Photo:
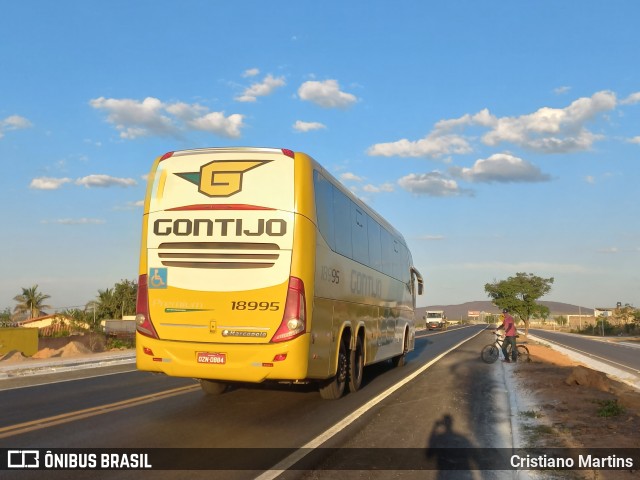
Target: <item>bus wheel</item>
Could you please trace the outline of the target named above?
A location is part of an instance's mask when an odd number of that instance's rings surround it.
[[[209,395],[220,395],[226,390],[227,386],[226,384],[221,382],[210,380],[201,379],[200,382],[201,387],[204,392]]]
[[[347,380],[348,368],[348,351],[343,338],[341,338],[339,347],[338,362],[336,375],[327,382],[320,385],[319,392],[322,398],[329,400],[338,399],[342,397],[344,393]]]
[[[406,361],[406,356],[408,349],[408,333],[406,330],[405,333],[403,343],[403,350],[402,354],[399,355],[392,358],[392,363],[394,367],[401,367],[405,365]]]
[[[364,361],[364,355],[362,338],[359,335],[356,339],[355,349],[350,352],[349,373],[349,390],[352,392],[356,392],[361,386],[363,377]]]

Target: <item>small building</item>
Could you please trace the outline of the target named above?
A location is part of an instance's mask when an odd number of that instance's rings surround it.
[[[81,330],[88,329],[89,325],[83,322],[77,321],[66,315],[56,313],[18,322],[16,326],[24,328],[37,328],[39,331],[39,336],[53,336],[57,333],[64,332],[72,333]]]

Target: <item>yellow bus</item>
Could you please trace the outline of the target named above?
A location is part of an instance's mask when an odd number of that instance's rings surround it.
[[[397,365],[402,365],[415,343],[415,301],[424,284],[401,234],[343,186],[309,155],[285,149],[257,148],[212,148],[170,152],[155,160],[150,174],[144,208],[136,319],[136,349],[137,369],[199,379],[205,393],[220,394],[232,383],[316,383],[323,398],[336,399],[361,387],[364,366],[391,359]]]

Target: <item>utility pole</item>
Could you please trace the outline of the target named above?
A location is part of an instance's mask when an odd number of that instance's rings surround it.
[[[583,330],[582,329],[581,324],[581,306],[579,306],[579,331]]]

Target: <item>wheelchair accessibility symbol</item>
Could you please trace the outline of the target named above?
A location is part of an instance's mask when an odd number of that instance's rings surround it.
[[[151,268],[149,275],[148,287],[154,289],[167,289],[167,268]]]

